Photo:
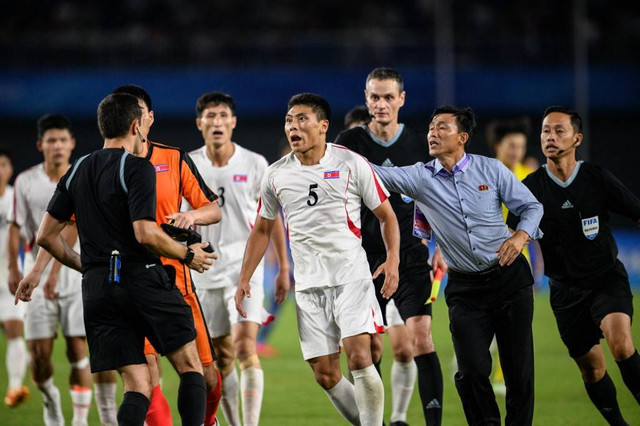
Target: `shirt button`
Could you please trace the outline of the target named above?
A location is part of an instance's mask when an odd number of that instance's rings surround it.
[[[467,232],[470,234],[473,232],[470,230]]]
[[[464,215],[464,218],[466,219],[469,217],[466,215]]]
[[[462,198],[459,200],[462,202],[465,200]]]
[[[474,248],[472,248],[473,251],[477,251],[476,250],[475,246]]]

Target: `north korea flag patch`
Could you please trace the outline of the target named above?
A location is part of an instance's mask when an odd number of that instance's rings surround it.
[[[336,170],[332,171],[325,171],[324,174],[324,179],[338,179],[340,178],[340,174],[339,170]]]
[[[155,171],[156,173],[167,172],[170,170],[169,165],[166,163],[162,163],[164,164],[160,164],[154,165]]]

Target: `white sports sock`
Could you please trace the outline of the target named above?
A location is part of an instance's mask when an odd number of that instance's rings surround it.
[[[343,418],[353,425],[360,425],[360,415],[356,403],[354,385],[346,378],[343,375],[341,379],[332,389],[325,390],[325,392],[336,409]]]
[[[43,415],[45,426],[64,426],[64,419],[62,411],[60,394],[59,390],[55,385],[52,376],[38,387],[43,396]]]
[[[24,340],[22,337],[18,337],[7,340],[6,361],[6,365],[9,381],[9,388],[17,388],[23,385],[29,355],[28,354]]]
[[[226,376],[222,379],[222,396],[220,404],[225,418],[227,422],[230,426],[241,426],[240,419],[238,402],[239,384],[238,376],[235,367],[231,373]]]
[[[363,369],[352,371],[354,379],[355,397],[356,403],[360,413],[360,422],[362,426],[376,426],[381,425],[383,421],[384,401],[384,387],[381,379],[374,366],[371,365]]]
[[[242,403],[243,421],[244,426],[258,426],[260,415],[263,396],[264,384],[264,374],[262,369],[257,367],[249,367],[241,371],[240,383]]]
[[[117,387],[117,383],[95,383],[94,386],[96,403],[100,420],[102,426],[116,426],[118,422],[117,421],[116,391]]]
[[[72,426],[86,426],[88,423],[88,415],[91,404],[92,394],[92,389],[79,386],[74,386],[70,391],[73,407],[73,413]]]
[[[417,373],[417,366],[413,360],[407,363],[399,362],[394,360],[391,369],[392,408],[392,413],[390,419],[391,423],[399,421],[406,422],[408,408],[414,389]]]

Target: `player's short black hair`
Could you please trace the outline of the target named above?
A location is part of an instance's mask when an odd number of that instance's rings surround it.
[[[373,79],[378,80],[395,80],[398,85],[399,92],[402,92],[404,89],[404,85],[403,80],[400,73],[396,70],[392,68],[386,67],[379,67],[371,71],[368,75],[365,84],[365,88],[369,81]]]
[[[459,131],[467,133],[469,136],[469,140],[471,139],[477,126],[475,114],[471,108],[469,107],[441,106],[434,110],[431,116],[431,121],[436,115],[443,114],[452,114],[456,119],[456,123]]]
[[[11,151],[5,148],[0,148],[0,157],[4,157],[8,158],[9,161],[12,165],[13,163],[13,157]]]
[[[302,105],[311,107],[318,120],[330,120],[331,114],[331,109],[328,101],[319,95],[311,93],[300,93],[292,96],[288,103],[287,111],[298,105]]]
[[[579,113],[566,107],[557,105],[555,106],[550,106],[546,108],[543,114],[543,120],[548,115],[555,112],[558,112],[566,114],[570,116],[570,121],[575,133],[582,133],[582,119]]]
[[[365,124],[369,123],[371,120],[371,114],[367,106],[359,105],[354,107],[345,114],[344,121],[344,125],[346,129],[354,123],[359,122]]]
[[[217,91],[209,92],[202,95],[198,98],[196,105],[196,111],[197,117],[200,117],[205,109],[211,104],[215,106],[222,104],[227,105],[231,111],[234,116],[236,112],[234,99],[229,95],[225,93]]]
[[[46,131],[52,129],[66,129],[72,134],[71,124],[69,120],[66,116],[59,114],[47,114],[42,116],[38,119],[37,126],[38,140],[42,139]]]
[[[151,111],[152,109],[152,101],[150,95],[141,87],[136,85],[130,84],[126,84],[128,85],[123,85],[116,88],[112,93],[123,93],[131,95],[143,101],[146,105],[148,110]]]
[[[101,134],[104,139],[109,139],[121,137],[127,134],[131,125],[135,119],[141,120],[142,114],[142,108],[140,107],[138,98],[132,95],[124,93],[112,93],[102,100],[98,107],[97,116],[98,114],[98,126]]]
[[[509,119],[500,119],[492,120],[487,126],[485,134],[486,141],[490,149],[495,150],[496,145],[500,143],[504,137],[510,134],[523,134],[527,138],[531,128],[531,124],[528,117],[519,117],[521,118]]]

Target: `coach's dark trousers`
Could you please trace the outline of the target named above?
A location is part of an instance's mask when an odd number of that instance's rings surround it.
[[[458,371],[455,376],[455,383],[462,402],[468,425],[501,425],[500,415],[489,377],[491,373],[492,361],[489,349],[492,339],[496,336],[506,387],[506,425],[532,425],[534,401],[534,374],[532,324],[533,311],[532,274],[526,259],[521,254],[510,267],[497,267],[478,273],[463,273],[450,270],[445,293],[446,301],[449,308],[450,328],[458,364]]]

